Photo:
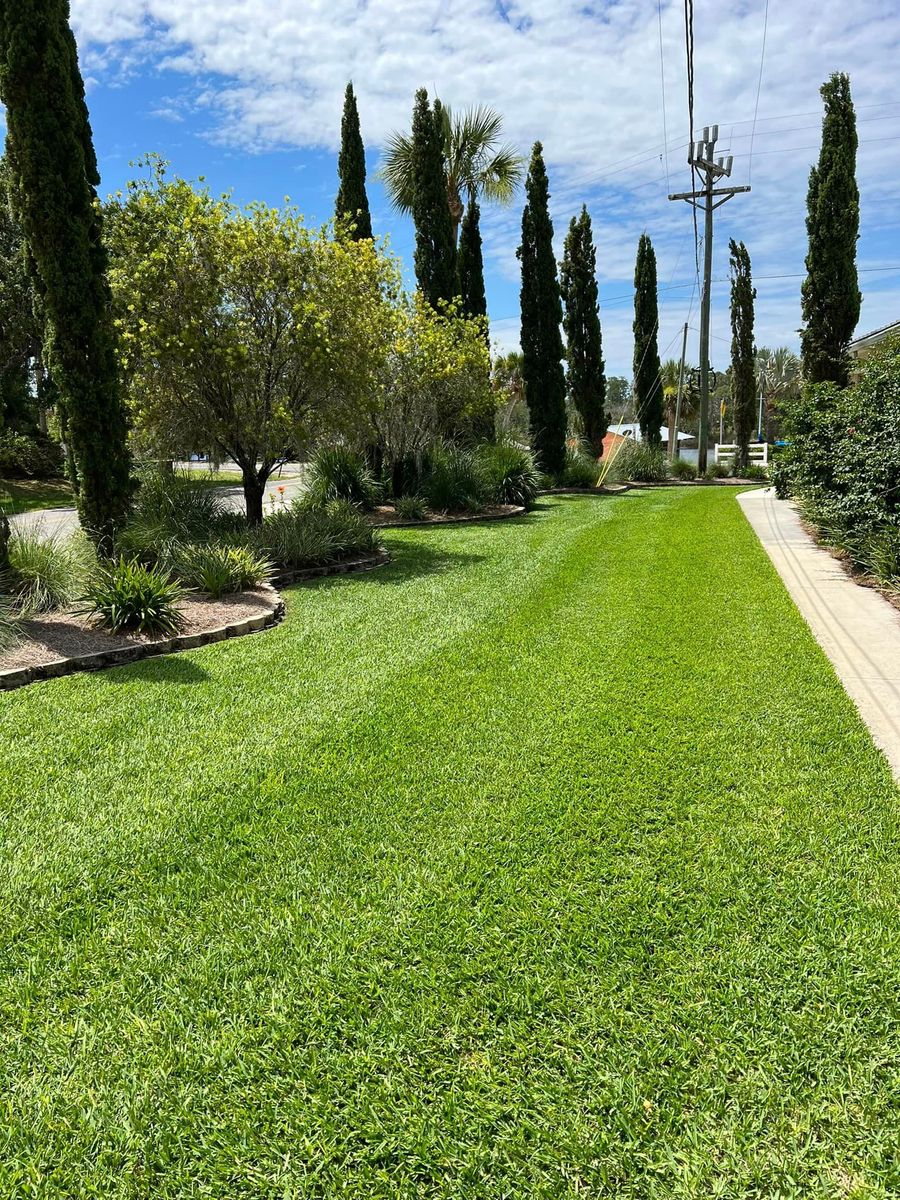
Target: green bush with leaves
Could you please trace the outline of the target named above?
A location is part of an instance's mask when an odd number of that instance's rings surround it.
[[[429,450],[427,469],[423,483],[423,493],[429,507],[436,512],[481,512],[489,496],[490,485],[476,453],[471,450],[448,443],[438,443]]]
[[[177,634],[184,626],[185,620],[179,606],[186,594],[185,589],[160,567],[149,567],[134,559],[121,558],[100,569],[94,581],[82,598],[79,613],[93,618],[112,633],[134,632],[149,635]]]
[[[171,558],[171,570],[183,584],[218,598],[224,594],[240,592],[264,584],[272,574],[272,562],[248,545],[232,544],[203,543],[178,546]]]
[[[406,521],[420,521],[426,518],[426,505],[420,497],[415,495],[404,495],[395,500],[394,505],[395,514],[400,519]]]
[[[670,463],[670,470],[673,478],[682,481],[687,481],[694,480],[697,476],[697,465],[685,459],[679,457]]]
[[[96,568],[96,554],[87,537],[80,531],[67,538],[47,535],[39,523],[30,523],[13,530],[9,542],[6,586],[18,611],[25,617],[65,608],[83,592]]]
[[[0,433],[0,478],[20,478],[53,479],[63,477],[63,452],[60,444],[46,434],[39,431],[27,434],[4,428]]]
[[[186,471],[168,471],[148,467],[141,472],[131,518],[120,535],[118,544],[121,551],[132,551],[143,558],[145,553],[152,555],[154,547],[169,541],[183,542],[204,541],[214,536],[237,515],[229,513],[221,496],[203,480]]]
[[[894,552],[885,548],[900,543],[900,338],[892,338],[873,352],[860,366],[859,381],[844,390],[831,383],[805,387],[800,396],[783,406],[784,426],[790,445],[776,460],[776,489],[784,490],[784,475],[789,476],[791,495],[797,499],[805,516],[832,544],[845,550],[858,568],[887,579],[891,577]]]
[[[484,444],[477,450],[477,459],[488,490],[488,498],[495,503],[530,507],[541,490],[541,474],[530,452],[510,443]]]
[[[320,449],[309,464],[306,477],[308,499],[311,504],[318,505],[341,499],[350,501],[365,511],[372,511],[380,497],[379,488],[363,457],[345,446],[337,445]]]
[[[665,452],[661,446],[648,444],[643,442],[628,440],[616,454],[614,469],[617,478],[637,482],[660,482],[668,479],[669,465]]]
[[[765,466],[760,463],[755,463],[751,462],[740,472],[739,477],[743,479],[758,481],[769,481],[769,473]]]

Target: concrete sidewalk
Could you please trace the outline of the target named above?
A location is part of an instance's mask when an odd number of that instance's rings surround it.
[[[875,590],[855,583],[831,554],[817,545],[803,528],[796,510],[789,502],[777,500],[771,488],[738,494],[738,501],[797,606],[832,663],[844,687],[856,705],[875,742],[887,756],[896,779],[900,780],[900,612]]]

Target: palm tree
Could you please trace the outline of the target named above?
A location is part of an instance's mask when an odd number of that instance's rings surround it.
[[[676,422],[678,386],[680,360],[670,358],[662,364],[660,374],[661,383],[663,390],[665,409],[668,425],[668,441],[669,457],[673,459],[678,457],[678,448]],[[691,365],[685,362],[681,409],[682,416],[689,416],[693,410],[693,403],[690,382]]]
[[[501,144],[502,117],[490,107],[479,106],[454,116],[449,107],[442,105],[440,110],[443,127],[444,163],[448,202],[456,238],[465,209],[466,200],[474,204],[479,198],[504,204],[510,202],[523,175],[525,160],[508,145]],[[379,174],[385,185],[392,203],[400,212],[409,213],[412,209],[412,144],[410,135],[395,133],[390,138]]]
[[[800,374],[800,358],[787,347],[779,347],[774,350],[763,347],[756,352],[756,371],[764,406],[764,421],[767,428],[772,410],[777,408],[777,404],[795,392],[799,384]],[[768,438],[768,427],[765,434]]]

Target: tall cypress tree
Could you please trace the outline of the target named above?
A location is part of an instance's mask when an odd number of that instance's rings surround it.
[[[807,204],[808,253],[806,259],[807,276],[802,286],[802,311],[804,324],[801,339],[804,378],[811,383],[831,381],[845,387],[849,374],[847,350],[859,318],[861,302],[856,264],[856,245],[859,234],[859,193],[855,176],[858,137],[848,75],[835,73],[820,89],[825,105],[819,163],[810,170]]]
[[[735,457],[735,473],[745,469],[749,462],[749,444],[753,426],[756,397],[756,381],[754,335],[754,301],[756,293],[752,284],[750,256],[743,242],[737,243],[733,239],[729,242],[731,274],[731,393],[737,449]]]
[[[553,250],[553,228],[549,212],[549,185],[542,154],[542,145],[538,141],[534,146],[525,186],[526,200],[522,222],[522,243],[518,251],[522,272],[521,299],[521,347],[523,355],[523,376],[533,451],[541,468],[552,475],[560,474],[565,462],[566,413],[565,402],[566,383],[562,362],[564,354],[561,333],[562,309],[555,256]]]
[[[487,307],[484,278],[482,242],[480,230],[480,209],[476,200],[471,196],[462,222],[458,252],[459,284],[463,310],[466,315],[476,317],[487,317]]]
[[[565,312],[563,324],[567,343],[567,381],[569,396],[582,421],[585,438],[596,456],[601,456],[609,421],[605,408],[606,392],[596,273],[596,251],[593,240],[591,219],[584,205],[580,216],[572,219],[566,239],[561,274],[561,289]]]
[[[110,549],[113,533],[126,516],[132,487],[125,415],[118,381],[109,291],[96,190],[99,178],[74,37],[69,26],[69,0],[20,0],[0,4],[0,99],[6,107],[7,143],[15,205],[33,260],[48,326],[48,359],[68,421],[68,433],[78,473],[78,504],[81,521],[104,550]]]
[[[364,146],[361,135],[358,110],[352,82],[346,85],[341,131],[341,146],[338,159],[338,170],[340,183],[336,201],[336,217],[340,220],[349,219],[354,226],[350,237],[356,240],[371,239],[373,235],[366,186],[366,167]]]
[[[639,241],[634,282],[635,294],[633,381],[636,413],[643,439],[649,445],[660,445],[664,406],[658,343],[658,317],[657,272],[655,252],[647,234],[643,232]]]
[[[455,239],[452,220],[448,205],[444,173],[442,137],[443,117],[440,101],[436,99],[433,110],[429,104],[427,90],[419,89],[416,94],[412,125],[411,150],[413,183],[412,212],[415,228],[415,270],[419,289],[434,308],[440,301],[452,301],[458,294]]]

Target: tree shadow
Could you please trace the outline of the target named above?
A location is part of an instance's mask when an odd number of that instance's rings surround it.
[[[333,589],[344,587],[356,582],[362,582],[385,586],[393,586],[407,582],[412,579],[429,575],[443,574],[484,561],[487,555],[439,549],[424,543],[405,542],[388,546],[392,560],[385,565],[366,572],[352,572],[300,581],[280,589],[284,592],[302,588]]]
[[[138,681],[143,684],[196,684],[206,681],[209,677],[208,672],[181,651],[142,659],[132,663],[97,671],[96,676],[108,684],[114,685]]]

